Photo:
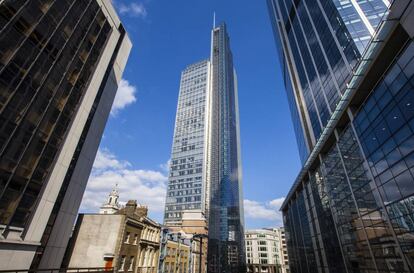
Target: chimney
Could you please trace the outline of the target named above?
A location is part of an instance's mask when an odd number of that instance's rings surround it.
[[[141,217],[146,217],[148,214],[148,207],[146,206],[141,206],[141,205],[137,207],[135,212],[136,214],[137,215]]]
[[[135,200],[130,200],[126,203],[125,208],[125,214],[128,216],[132,216],[136,210],[137,206],[137,201]]]

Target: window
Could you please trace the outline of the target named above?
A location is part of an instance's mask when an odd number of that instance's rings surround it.
[[[128,271],[133,271],[134,256],[131,256],[130,258],[129,267]]]
[[[129,243],[130,236],[130,232],[126,232],[126,234],[125,238],[124,243]]]
[[[120,261],[119,269],[121,270],[125,270],[125,262],[126,256],[124,255],[122,255]]]
[[[10,60],[9,66],[4,67],[0,81],[8,83],[0,89],[0,107],[3,108],[0,135],[3,148],[7,149],[8,153],[4,158],[12,159],[16,156],[22,159],[17,167],[14,162],[4,164],[15,169],[9,178],[9,182],[1,190],[6,194],[1,196],[2,212],[0,216],[0,224],[26,228],[29,220],[35,211],[33,207],[41,196],[41,186],[46,180],[46,175],[52,171],[55,156],[62,147],[71,123],[76,116],[81,99],[86,92],[88,79],[95,73],[95,65],[100,55],[106,47],[105,43],[111,28],[104,18],[105,27],[97,26],[93,19],[98,9],[97,3],[91,2],[91,6],[86,6],[86,2],[82,3],[77,3],[76,8],[69,9],[69,1],[62,1],[47,12],[47,16],[40,20],[42,1],[32,1],[27,5],[11,3],[16,1],[11,1],[7,4],[2,5],[2,9],[7,9],[7,6],[21,6],[18,20],[12,21],[11,14],[2,14],[10,24],[10,35],[2,35],[0,42],[2,46],[1,59],[2,64]],[[90,57],[88,62],[79,77],[75,89],[71,89],[66,78],[64,68],[77,67],[81,65],[76,59],[72,61],[70,52],[77,46],[81,46],[83,37],[88,37],[89,29],[100,29],[100,35],[94,47],[88,53]],[[53,35],[54,39],[46,44],[46,37],[51,37],[54,32],[63,33],[66,25],[78,21],[80,13],[76,11],[79,5],[80,9],[86,12],[77,30],[77,35],[73,35],[68,42],[57,35]],[[67,102],[63,111],[59,99],[48,104],[50,88],[56,89],[56,98],[66,98]],[[46,76],[46,70],[53,67],[48,73],[44,88],[40,88],[40,79]],[[33,141],[29,141],[29,137],[37,129],[39,134]],[[59,26],[52,25],[55,17],[63,20]],[[61,58],[55,62],[55,54],[61,49]],[[8,139],[23,139],[18,144]],[[24,43],[21,39],[30,35],[30,38]],[[45,46],[44,50],[40,55],[38,48]],[[17,124],[21,125],[22,130],[15,130]],[[7,172],[7,167],[2,167],[2,173]],[[40,119],[39,112],[44,113],[44,118]],[[22,115],[23,109],[27,110],[27,115]],[[39,39],[43,39],[44,43],[41,47]],[[61,200],[58,198],[55,204],[59,205]],[[73,170],[69,168],[67,178]],[[23,46],[18,51],[16,45]],[[11,52],[15,53],[11,61]],[[23,70],[27,73],[23,76]],[[78,158],[75,153],[74,159]],[[55,217],[51,216],[52,222]],[[68,14],[64,16],[67,10]]]
[[[137,245],[138,240],[138,236],[136,233],[134,236],[134,240],[133,244],[136,245]]]

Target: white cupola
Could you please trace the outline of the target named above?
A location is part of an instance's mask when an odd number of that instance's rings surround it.
[[[118,184],[116,184],[112,191],[110,193],[108,197],[107,202],[103,204],[100,208],[100,214],[115,214],[120,208],[119,202],[118,201],[119,199]]]

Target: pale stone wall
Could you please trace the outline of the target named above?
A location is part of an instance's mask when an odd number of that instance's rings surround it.
[[[96,215],[83,215],[82,221],[71,258],[69,264],[69,268],[98,267],[105,267],[104,254],[111,254],[116,255],[116,247],[120,240],[121,229],[125,220],[125,215],[110,215],[98,214]]]

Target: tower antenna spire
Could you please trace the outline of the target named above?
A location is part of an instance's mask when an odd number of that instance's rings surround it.
[[[213,17],[213,28],[217,27],[216,26],[216,14],[214,10]]]

